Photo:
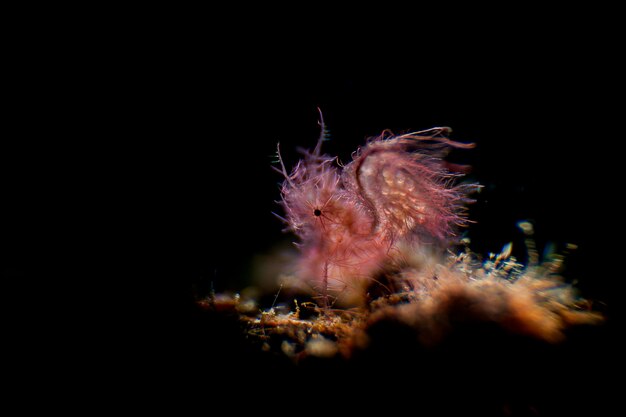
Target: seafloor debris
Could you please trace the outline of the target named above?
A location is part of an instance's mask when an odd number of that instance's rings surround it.
[[[291,308],[274,308],[264,311],[255,308],[253,303],[233,297],[215,297],[201,303],[207,308],[223,311],[229,310],[238,314],[252,340],[259,342],[265,350],[281,352],[296,361],[308,357],[332,357],[338,355],[347,359],[356,351],[368,349],[372,328],[387,324],[403,327],[414,335],[415,342],[424,347],[433,348],[444,341],[456,328],[478,323],[488,323],[511,335],[518,335],[550,343],[562,341],[566,330],[572,326],[602,322],[602,316],[591,310],[590,303],[576,296],[575,290],[559,275],[563,262],[563,256],[555,255],[539,264],[523,266],[512,257],[510,245],[506,245],[499,254],[491,254],[482,263],[468,250],[456,255],[448,254],[447,258],[428,256],[405,256],[403,268],[389,270],[370,286],[367,295],[370,301],[364,306],[344,310],[319,307],[311,302],[300,303],[294,298]]]
[[[213,294],[199,303],[221,322],[225,319],[229,329],[241,327],[247,347],[258,345],[248,366],[275,359],[300,372],[292,383],[295,392],[328,387],[328,375],[336,372],[353,377],[355,385],[379,400],[417,397],[422,415],[429,406],[440,415],[467,415],[472,408],[476,415],[537,415],[537,410],[550,410],[550,404],[559,404],[550,415],[562,415],[563,410],[581,411],[577,404],[563,405],[561,398],[573,389],[564,382],[576,380],[578,369],[570,365],[584,355],[589,358],[584,375],[591,375],[599,355],[594,336],[582,337],[587,345],[560,343],[582,334],[604,319],[561,275],[565,255],[549,254],[541,261],[533,237],[533,224],[523,221],[517,225],[526,236],[527,262],[521,264],[512,255],[511,243],[484,259],[469,250],[469,239],[457,239],[457,227],[466,224],[464,205],[477,184],[457,184],[462,168],[442,161],[449,148],[467,148],[472,146],[448,140],[446,127],[397,136],[381,135],[353,154],[353,161],[346,165],[321,153],[324,125],[318,145],[289,174],[278,155],[284,180],[282,187],[282,202],[288,227],[298,238],[299,256],[285,268],[281,277],[270,267],[262,269],[278,279],[284,296],[277,305],[278,293],[270,306],[259,299],[260,288],[238,295]],[[272,395],[285,389],[286,373],[277,371],[272,362],[254,377],[264,378],[276,372],[277,390],[270,384]],[[460,242],[466,249],[454,250]]]

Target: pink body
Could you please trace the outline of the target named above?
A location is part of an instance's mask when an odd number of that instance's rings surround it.
[[[443,134],[449,131],[445,128],[436,128],[428,131],[396,136],[385,134],[372,139],[354,154],[352,162],[342,168],[336,163],[336,159],[320,154],[321,138],[313,152],[307,152],[289,176],[283,166],[282,171],[286,178],[282,187],[282,202],[290,228],[300,239],[299,246],[302,255],[299,261],[298,276],[310,283],[327,299],[329,286],[350,287],[373,276],[394,252],[394,247],[400,243],[420,244],[442,242],[453,236],[455,227],[466,223],[463,213],[468,193],[475,189],[476,185],[453,185],[453,179],[460,175],[449,172],[441,158],[450,147],[467,148],[473,146],[448,140]]]

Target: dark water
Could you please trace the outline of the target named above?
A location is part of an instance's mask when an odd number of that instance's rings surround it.
[[[538,57],[509,54],[502,57],[451,55],[446,66],[409,62],[404,66],[379,64],[377,57],[351,62],[341,70],[329,64],[307,72],[318,61],[313,58],[271,66],[263,56],[242,54],[211,60],[182,49],[169,60],[141,61],[134,53],[129,60],[140,64],[108,72],[95,83],[87,70],[70,79],[85,81],[85,88],[72,89],[68,98],[58,80],[68,79],[67,74],[50,69],[43,79],[33,67],[18,78],[27,80],[10,109],[17,127],[2,145],[5,214],[2,225],[2,273],[12,282],[21,280],[36,265],[53,277],[70,270],[84,276],[139,276],[142,291],[165,281],[166,303],[141,306],[143,317],[137,327],[148,329],[150,349],[136,354],[147,362],[148,373],[165,388],[180,381],[189,387],[189,403],[211,403],[227,392],[240,397],[248,409],[281,408],[280,404],[338,395],[356,387],[360,396],[340,399],[362,411],[370,402],[395,407],[409,403],[418,415],[422,400],[426,408],[463,408],[502,412],[505,402],[513,415],[533,415],[535,406],[547,415],[604,410],[610,405],[608,375],[623,376],[616,335],[621,307],[622,208],[617,198],[621,192],[621,155],[615,149],[621,131],[615,108],[609,101],[615,80],[599,60],[579,61],[577,52]],[[449,159],[474,167],[468,178],[485,186],[470,209],[470,219],[477,221],[466,231],[477,254],[496,251],[513,240],[515,255],[524,260],[523,239],[515,224],[521,220],[533,221],[540,251],[552,241],[558,247],[574,242],[579,249],[567,262],[566,276],[611,319],[606,328],[580,330],[564,348],[530,346],[506,339],[490,354],[490,334],[482,329],[435,353],[382,352],[352,364],[316,364],[302,370],[250,348],[230,318],[211,316],[196,309],[194,299],[211,291],[238,291],[249,283],[250,260],[286,239],[280,222],[270,212],[278,210],[280,176],[269,168],[279,141],[288,167],[298,160],[297,147],[313,147],[318,134],[316,107],[322,108],[331,137],[325,150],[346,162],[365,138],[389,129],[398,133],[445,125],[453,128],[452,139],[477,143],[475,150],[454,152]],[[42,261],[38,254],[57,247],[67,218],[81,218],[96,206],[99,215],[88,215],[80,231],[107,247],[95,261],[63,251]],[[141,260],[131,273],[117,264],[122,256]],[[124,293],[130,281],[113,284],[114,292]],[[68,160],[80,162],[80,169],[65,168]],[[86,97],[97,98],[97,106],[89,107]],[[72,200],[71,211],[57,202]],[[83,181],[83,172],[99,173]],[[168,314],[156,313],[164,304]],[[156,351],[160,359],[146,359]],[[96,287],[109,281],[99,278]]]

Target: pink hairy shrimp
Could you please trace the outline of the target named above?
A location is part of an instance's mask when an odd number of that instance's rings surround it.
[[[337,163],[337,159],[321,153],[322,142],[328,134],[320,111],[321,135],[313,151],[307,151],[290,174],[286,170],[278,147],[279,171],[285,178],[281,188],[282,204],[287,216],[284,220],[299,239],[300,258],[298,262],[298,276],[318,289],[323,307],[329,308],[329,289],[332,281],[346,285],[370,279],[389,259],[398,244],[420,245],[436,241],[444,242],[455,236],[455,229],[466,224],[465,204],[470,201],[466,196],[479,186],[472,184],[455,185],[455,180],[463,174],[451,172],[442,158],[452,148],[472,148],[474,144],[464,144],[447,139],[450,128],[441,127],[395,136],[386,131],[379,136],[369,139],[365,146],[356,151],[351,162],[344,166]]]

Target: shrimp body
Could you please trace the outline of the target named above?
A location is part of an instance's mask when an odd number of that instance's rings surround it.
[[[467,222],[464,210],[468,194],[478,187],[474,184],[455,184],[455,179],[461,175],[449,171],[442,158],[450,148],[469,148],[473,145],[455,142],[445,138],[448,128],[436,128],[426,131],[394,136],[386,132],[369,140],[367,144],[355,152],[350,163],[342,168],[334,158],[321,154],[322,136],[313,151],[307,152],[289,175],[283,165],[281,171],[285,177],[281,190],[283,207],[289,227],[298,237],[301,254],[297,274],[327,296],[329,289],[336,287],[351,287],[372,278],[393,255],[398,245],[416,245],[447,241],[455,235],[455,230]]]

